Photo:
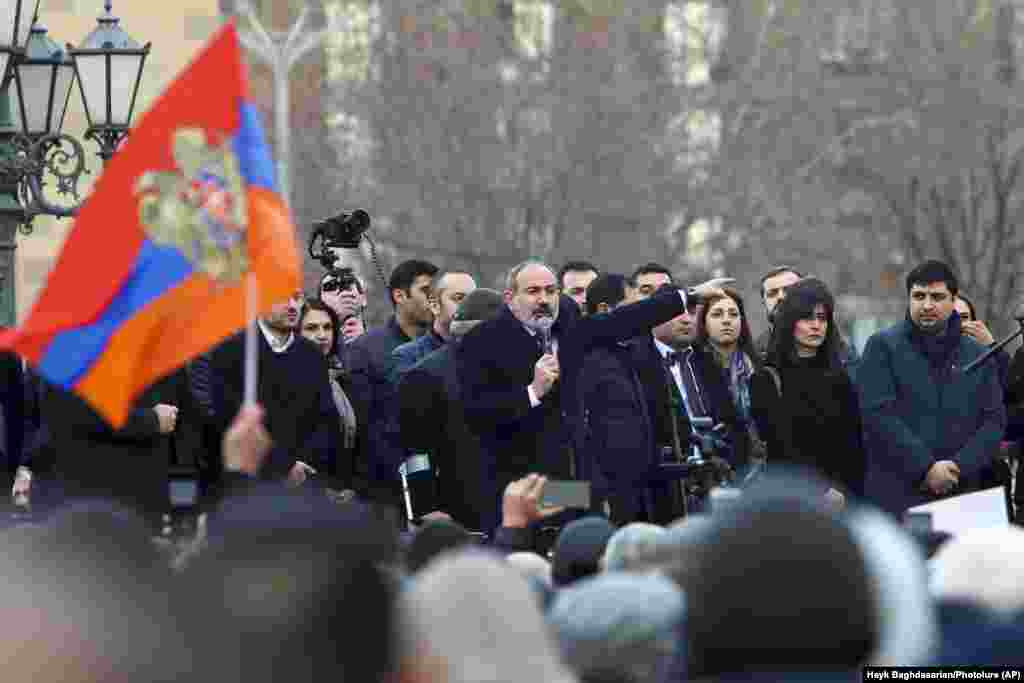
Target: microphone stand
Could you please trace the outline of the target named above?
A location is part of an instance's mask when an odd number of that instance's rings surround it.
[[[1007,338],[990,347],[984,354],[963,368],[963,373],[970,373],[976,369],[1014,340],[1024,334],[1024,316],[1015,318],[1020,328]]]

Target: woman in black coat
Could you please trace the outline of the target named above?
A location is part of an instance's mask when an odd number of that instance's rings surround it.
[[[834,317],[834,298],[821,280],[805,279],[790,288],[775,312],[775,326],[765,365],[751,380],[751,398],[753,417],[767,449],[769,467],[776,463],[785,463],[813,469],[828,482],[827,499],[840,506],[850,496],[863,496],[864,464],[859,403],[856,391],[839,358],[839,336]]]

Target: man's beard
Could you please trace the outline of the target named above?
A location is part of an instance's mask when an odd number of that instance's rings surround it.
[[[536,317],[536,315],[525,323],[528,327],[537,331],[546,331],[550,330],[556,320],[552,316]]]
[[[534,309],[526,324],[530,328],[539,330],[545,328],[549,330],[554,323],[555,319],[554,312],[550,306],[542,305]]]

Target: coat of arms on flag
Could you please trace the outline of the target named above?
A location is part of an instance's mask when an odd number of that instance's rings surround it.
[[[218,282],[236,282],[247,269],[246,234],[247,212],[244,183],[236,157],[228,144],[210,145],[204,129],[186,128],[174,131],[172,147],[176,171],[148,171],[141,176],[134,187],[139,197],[139,221],[153,243],[177,247],[194,266]]]

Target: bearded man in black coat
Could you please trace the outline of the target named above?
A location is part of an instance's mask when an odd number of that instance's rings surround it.
[[[655,326],[676,316],[686,309],[687,294],[700,297],[701,292],[665,291],[643,302],[625,306],[609,314],[583,318],[573,300],[561,295],[553,269],[540,261],[527,261],[510,270],[504,295],[506,307],[499,316],[474,328],[463,340],[457,352],[460,385],[470,429],[480,437],[483,453],[481,490],[493,500],[493,515],[487,524],[497,526],[500,495],[506,485],[534,471],[558,479],[574,478],[586,465],[577,461],[582,439],[581,403],[578,388],[579,372],[588,351],[603,345],[611,345],[648,332]],[[702,285],[702,293],[721,286],[729,281],[720,279]]]

